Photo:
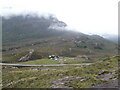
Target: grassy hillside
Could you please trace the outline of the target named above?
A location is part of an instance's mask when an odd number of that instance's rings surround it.
[[[64,22],[60,21],[56,18],[52,16],[47,17],[49,18],[42,17],[22,16],[13,16],[9,19],[7,19],[3,18],[3,50],[2,48],[3,56],[3,62],[18,62],[19,59],[24,56],[28,53],[31,48],[32,50],[33,48],[34,52],[31,57],[30,60],[34,60],[43,58],[47,58],[48,56],[53,54],[61,56],[74,57],[81,55],[87,55],[87,56],[92,58],[97,57],[104,57],[114,55],[117,53],[117,44],[116,44],[105,39],[97,35],[88,35],[78,32],[70,31],[65,29],[66,25],[67,26]]]
[[[63,66],[55,67],[57,66],[47,67],[22,67],[18,68],[8,67],[3,69],[2,77],[3,79],[3,88],[88,88],[93,87],[99,84],[102,84],[113,81],[118,79],[118,60],[120,57],[120,56],[114,56],[112,57],[106,58],[103,60],[97,61],[97,62],[87,66],[67,66]],[[115,87],[113,82],[111,87]],[[109,84],[108,86],[110,87]]]

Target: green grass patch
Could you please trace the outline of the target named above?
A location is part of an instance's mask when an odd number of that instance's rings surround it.
[[[87,60],[68,60],[64,61],[64,64],[74,64],[87,63],[91,63],[91,61]]]
[[[61,64],[57,61],[56,61],[49,59],[39,59],[37,60],[24,62],[18,63],[21,64]]]

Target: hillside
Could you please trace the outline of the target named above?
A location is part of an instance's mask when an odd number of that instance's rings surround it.
[[[34,17],[29,15],[25,16],[19,15],[21,16],[12,16],[8,19],[3,18],[2,22],[3,34],[3,44],[7,42],[14,42],[20,40],[32,38],[40,38],[53,36],[53,34],[56,35],[63,33],[60,31],[55,32],[55,29],[53,32],[53,28],[52,30],[51,26],[56,27],[54,26],[59,27],[64,27],[67,25],[64,22],[60,21],[57,20],[59,19],[52,17],[54,16],[45,17],[47,18],[43,17],[36,17],[38,16]],[[7,34],[7,38],[6,36]]]
[[[87,35],[79,32],[71,31],[66,29],[67,24],[59,20],[53,16],[45,17],[34,17],[29,15],[27,16],[18,15],[20,16],[12,16],[11,18],[7,19],[3,18],[3,50],[2,48],[3,54],[3,61],[9,62],[13,62],[13,61],[17,62],[20,58],[28,53],[30,49],[35,50],[30,58],[30,60],[40,59],[43,58],[48,57],[48,55],[54,54],[56,55],[68,57],[75,57],[81,55],[87,55],[87,56],[92,58],[95,57],[102,57],[106,56],[115,55],[117,52],[117,44],[114,43],[105,39],[104,38],[97,35]]]
[[[118,60],[120,57],[120,56],[111,56],[113,57],[106,58],[90,65],[77,65],[67,66],[69,65],[63,66],[57,66],[33,67],[21,67],[7,66],[3,66],[3,74],[2,72],[3,81],[2,86],[3,84],[3,88],[68,88],[66,89],[73,88],[113,88],[111,89],[116,88],[115,90],[119,87],[118,82],[119,77],[118,74],[119,73],[118,68]]]
[[[102,36],[107,39],[116,43],[118,43],[118,39],[119,41],[120,39],[119,35],[114,35],[106,34]]]

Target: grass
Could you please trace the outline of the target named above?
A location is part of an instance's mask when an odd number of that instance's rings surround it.
[[[70,34],[72,35],[62,35],[60,39],[59,35],[58,37],[53,37],[47,38],[49,37],[44,38],[40,38],[32,39],[34,38],[24,39],[19,41],[19,40],[16,42],[9,42],[8,45],[5,46],[3,45],[3,50],[7,50],[8,51],[4,51],[2,55],[3,55],[3,61],[12,62],[13,60],[17,62],[21,57],[26,55],[29,51],[29,47],[30,48],[35,50],[34,59],[31,60],[38,59],[39,57],[38,55],[45,57],[43,58],[50,56],[48,55],[55,54],[61,56],[66,56],[71,57],[81,55],[85,55],[93,57],[100,57],[106,55],[110,56],[111,55],[115,55],[113,54],[118,53],[114,50],[118,50],[114,48],[117,46],[112,43],[107,43],[103,40],[104,41],[100,40],[99,42],[100,44],[100,42],[104,44],[105,43],[106,43],[105,46],[103,50],[95,49],[94,49],[92,44],[93,44],[97,41],[94,41],[91,39],[88,40],[88,44],[86,40],[87,39],[82,39],[85,37],[83,36],[82,35],[80,39],[79,37],[79,41],[85,41],[87,46],[88,46],[88,48],[84,48],[76,47],[75,43],[73,42],[75,41],[77,41],[77,39],[76,39],[73,41],[72,40],[73,37],[77,37],[75,33],[75,35],[73,34],[74,35]],[[19,49],[15,49],[15,47],[19,47]],[[10,48],[14,48],[13,50],[9,50]],[[73,49],[70,52],[69,48]],[[61,39],[64,39],[68,42],[66,42],[63,40]],[[91,52],[91,53],[87,50],[89,49]],[[4,44],[6,43],[2,43]],[[11,44],[13,45],[10,45]],[[32,45],[33,44],[35,45]]]
[[[61,64],[59,61],[59,60],[51,60],[51,59],[44,58],[44,59],[37,59],[38,60],[26,61],[26,62],[21,62],[17,64],[37,64],[38,65],[38,64]],[[59,59],[61,59],[66,61],[63,61],[64,62],[64,64],[80,64],[80,63],[90,63],[93,62],[93,60],[85,60],[85,59],[82,59],[82,60],[75,60],[73,58],[70,58],[70,57],[60,57]],[[76,58],[74,57],[74,58]],[[94,60],[94,61],[96,61]]]
[[[93,85],[105,82],[107,81],[97,79],[96,76],[98,75],[99,71],[104,70],[108,70],[108,73],[109,72],[113,72],[113,71],[109,71],[109,69],[116,67],[118,67],[118,58],[120,58],[120,56],[113,56],[115,57],[108,58],[105,60],[101,62],[97,62],[88,66],[74,66],[76,65],[70,66],[63,66],[55,67],[57,66],[45,67],[25,67],[14,69],[15,68],[3,69],[3,87],[6,88],[38,88],[48,88],[52,85],[50,83],[57,80],[68,76],[82,77],[86,80],[85,81],[81,81],[77,80],[76,81],[72,81],[65,83],[65,86],[69,86],[75,88],[88,88],[92,86]],[[11,85],[7,85],[12,82],[14,83]],[[19,81],[22,79],[24,79],[24,81]],[[116,72],[118,71],[116,70],[114,71]],[[36,69],[38,70],[33,70]]]
[[[30,61],[19,63],[20,64],[61,64],[59,62],[54,60],[48,59],[37,59],[39,60]]]
[[[64,61],[64,64],[75,64],[86,63],[90,63],[92,61],[86,60],[68,60]]]

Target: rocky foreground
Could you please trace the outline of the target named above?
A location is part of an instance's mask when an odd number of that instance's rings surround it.
[[[26,67],[8,68],[3,68],[3,84],[3,88],[66,88],[70,89],[75,88],[118,88],[118,58],[120,58],[119,56],[114,56],[105,59],[101,61],[99,61],[89,65],[83,65],[59,66],[55,66],[37,67]]]

